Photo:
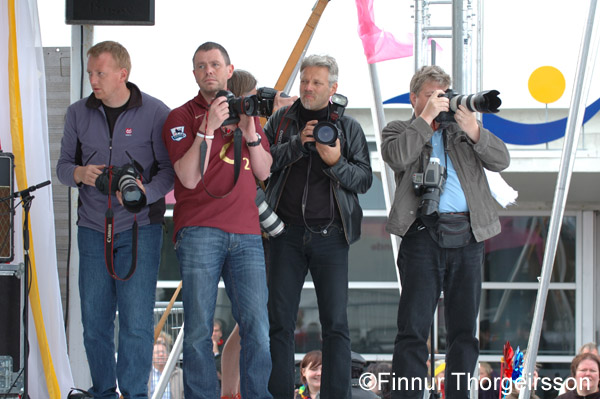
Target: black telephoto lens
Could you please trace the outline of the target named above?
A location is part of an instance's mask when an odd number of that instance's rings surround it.
[[[337,128],[333,123],[329,122],[319,122],[315,127],[313,131],[313,136],[317,142],[331,146],[335,146],[335,143],[338,137],[338,133]]]
[[[475,94],[472,101],[473,107],[476,111],[484,113],[497,113],[499,108],[502,103],[501,99],[498,97],[499,93],[497,90],[490,90]]]

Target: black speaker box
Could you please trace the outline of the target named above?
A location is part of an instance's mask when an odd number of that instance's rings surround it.
[[[155,0],[66,0],[66,24],[76,25],[154,25],[155,21]]]
[[[22,303],[22,279],[14,276],[0,274],[0,338],[0,356],[11,356],[13,360],[13,372],[18,372],[21,368],[21,349],[22,325],[21,321]],[[0,270],[4,267],[0,264]]]
[[[14,159],[13,154],[0,151],[0,242],[0,263],[8,263],[12,261],[14,257],[14,213],[13,209],[14,201],[13,195],[14,191]]]

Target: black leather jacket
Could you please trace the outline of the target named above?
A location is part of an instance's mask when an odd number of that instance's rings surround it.
[[[348,116],[342,116],[336,123],[338,128],[341,145],[341,158],[336,164],[324,170],[325,174],[331,178],[334,188],[334,194],[341,216],[346,239],[350,245],[360,238],[362,215],[362,210],[359,204],[357,194],[366,192],[372,184],[372,173],[370,162],[369,151],[364,133],[359,123],[354,119]],[[305,156],[309,155],[308,150],[302,146],[299,133],[301,129],[298,114],[301,100],[297,100],[293,105],[279,109],[269,120],[264,129],[270,143],[273,162],[271,169],[272,174],[267,187],[266,194],[267,201],[273,210],[277,211],[277,207],[292,164]]]

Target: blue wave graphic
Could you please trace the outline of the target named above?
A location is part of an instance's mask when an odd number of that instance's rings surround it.
[[[558,139],[564,136],[567,122],[567,118],[545,123],[533,124],[519,123],[502,118],[495,114],[483,114],[482,120],[485,127],[487,128],[506,143],[521,145],[533,145],[545,143]],[[583,121],[584,124],[600,111],[600,98],[586,108]],[[382,104],[389,104],[393,103],[402,104],[410,104],[409,95],[410,94],[406,93],[387,100]]]

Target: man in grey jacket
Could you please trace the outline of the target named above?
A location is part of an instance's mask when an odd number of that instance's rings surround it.
[[[500,232],[499,221],[483,168],[499,172],[509,166],[510,158],[506,145],[477,121],[474,114],[461,105],[449,121],[438,122],[440,113],[449,112],[449,100],[444,94],[451,84],[450,76],[437,66],[428,66],[420,69],[413,77],[410,84],[410,99],[415,113],[409,121],[392,121],[383,130],[382,157],[395,173],[397,186],[393,205],[386,228],[388,232],[402,237],[397,263],[399,270],[402,288],[398,312],[398,330],[394,349],[392,371],[396,379],[406,378],[407,383],[392,384],[392,399],[420,398],[427,374],[427,340],[438,300],[443,289],[447,333],[445,391],[447,399],[469,398],[468,375],[473,375],[479,351],[479,343],[475,336],[481,291],[481,269],[484,257],[484,241]],[[424,172],[425,185],[413,178]],[[432,185],[428,178],[437,173],[439,178]],[[417,192],[415,185],[422,191]]]
[[[87,70],[93,94],[72,104],[67,110],[60,158],[57,164],[57,176],[63,184],[79,188],[78,224],[79,282],[84,340],[93,385],[90,391],[96,398],[118,398],[117,383],[124,397],[147,397],[147,382],[152,362],[153,340],[153,311],[163,235],[162,225],[165,208],[164,196],[173,188],[174,172],[161,136],[163,125],[170,110],[164,103],[140,91],[137,86],[127,81],[132,65],[127,50],[119,43],[108,41],[95,44],[88,52]],[[114,325],[116,309],[119,313],[118,361],[115,360]],[[106,169],[111,166],[119,168],[131,164],[133,160],[140,165],[126,173],[113,168],[108,174]],[[119,183],[116,191],[114,186],[124,175],[129,188]],[[105,193],[100,191],[99,181],[104,183]]]

